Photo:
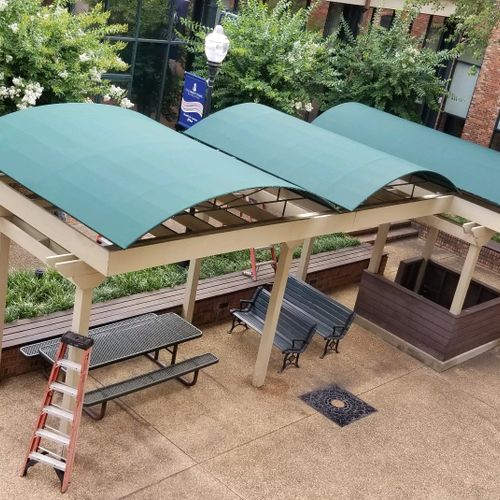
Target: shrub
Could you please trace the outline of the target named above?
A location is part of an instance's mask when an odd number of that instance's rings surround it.
[[[39,104],[48,104],[64,102],[82,102],[98,95],[117,100],[124,107],[131,106],[123,91],[102,78],[103,73],[112,70],[125,70],[127,66],[118,55],[125,45],[108,41],[105,37],[123,31],[125,26],[107,23],[110,14],[104,11],[101,4],[85,13],[73,15],[68,11],[69,0],[58,0],[47,6],[40,0],[0,0],[0,115]]]

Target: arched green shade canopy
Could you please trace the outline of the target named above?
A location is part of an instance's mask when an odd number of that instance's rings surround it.
[[[495,151],[406,120],[373,108],[357,103],[346,103],[330,109],[314,120],[313,124],[324,129],[410,162],[421,168],[434,171],[449,179],[460,189],[498,205],[500,201],[500,153]]]
[[[309,192],[349,210],[354,210],[375,192],[396,179],[414,173],[452,189],[455,187],[435,169],[427,169],[408,161],[323,129],[268,107],[257,104],[241,104],[214,113],[186,131],[187,135],[249,163],[268,173],[289,181]]]
[[[123,248],[127,247],[150,230],[168,218],[200,202],[228,193],[248,188],[275,187],[298,188],[294,184],[271,175],[203,145],[140,114],[113,106],[89,104],[63,104],[37,107],[0,117],[0,170],[18,182]]]

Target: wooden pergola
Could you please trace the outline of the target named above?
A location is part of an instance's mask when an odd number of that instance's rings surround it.
[[[288,126],[287,135],[295,144],[306,129],[306,140],[317,139],[320,150],[330,140],[332,156],[310,159],[309,175],[317,177],[313,169],[323,169],[324,179],[315,179],[318,190],[305,185],[303,178],[292,173],[287,177],[256,160],[251,162],[235,139],[233,151],[228,145],[237,126],[222,110],[190,130],[190,136],[210,144],[205,133],[211,122],[215,137],[224,137],[226,145],[211,144],[223,153],[161,126],[136,113],[102,105],[61,105],[43,107],[8,115],[0,119],[0,243],[0,325],[4,324],[10,241],[15,242],[76,284],[72,331],[85,335],[88,331],[93,289],[107,277],[180,261],[190,260],[182,314],[188,320],[192,319],[201,261],[204,257],[253,247],[281,244],[281,252],[264,329],[254,367],[253,386],[264,385],[278,319],[294,248],[303,245],[298,275],[305,279],[314,237],[337,232],[349,232],[379,226],[368,271],[374,272],[378,269],[390,223],[413,218],[431,226],[423,257],[429,259],[439,229],[452,234],[471,244],[453,301],[452,312],[460,311],[481,248],[500,227],[499,208],[495,200],[487,201],[483,192],[464,192],[463,181],[389,154],[374,150],[379,169],[386,163],[401,167],[377,178],[357,179],[359,188],[350,184],[360,172],[351,172],[341,188],[352,191],[351,201],[325,196],[326,175],[341,183],[343,167],[333,148],[347,146],[368,165],[369,148],[350,140],[343,141],[334,133],[266,108],[265,112]],[[90,189],[98,176],[105,185],[94,185],[97,196],[81,199],[82,185],[71,185],[77,157],[79,168],[98,159],[100,168],[78,173],[79,182]],[[138,160],[157,162],[163,153],[165,164],[150,177]],[[121,178],[115,178],[116,172],[108,163],[123,148]],[[444,213],[457,215],[471,221],[462,228],[440,217]],[[227,171],[218,171],[221,187],[205,173],[204,168],[219,168],[226,161]],[[63,210],[77,219],[78,224],[63,221],[55,215],[56,210]],[[47,171],[34,168],[50,160],[51,173],[60,176],[47,180]],[[265,157],[266,144],[258,144],[255,135],[247,139]],[[70,122],[78,137],[60,137]],[[104,247],[94,240],[98,233],[114,243]],[[232,169],[247,172],[247,178],[231,179]],[[203,185],[185,193],[178,192],[197,180]],[[141,188],[151,184],[158,190],[146,194]],[[128,161],[128,145],[139,154]],[[78,362],[79,350],[71,350],[70,359]],[[110,155],[103,153],[106,140],[111,141]],[[58,156],[53,153],[60,149],[56,141],[67,139]],[[115,127],[113,135],[102,137],[108,127]],[[472,146],[457,139],[455,147]],[[74,386],[72,375],[68,372],[67,384]],[[141,141],[131,141],[135,133],[140,133]],[[274,149],[268,156],[275,162],[277,153]],[[492,151],[492,161],[498,161],[499,154]],[[113,199],[100,199],[103,193]],[[298,163],[308,160],[294,157]],[[44,141],[53,140],[49,148]],[[161,192],[171,183],[169,191]]]

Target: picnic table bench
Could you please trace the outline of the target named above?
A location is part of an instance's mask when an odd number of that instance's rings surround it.
[[[280,314],[273,343],[277,347],[281,350],[284,355],[282,366],[279,372],[283,372],[286,367],[292,364],[299,368],[299,358],[301,353],[305,351],[316,328],[316,324],[310,316],[302,313],[294,307],[284,301]],[[270,293],[262,287],[258,287],[251,300],[240,300],[240,309],[232,309],[233,321],[229,334],[238,326],[245,326],[246,330],[249,327],[262,335],[266,313],[269,305]]]
[[[90,362],[89,369],[94,369],[139,356],[144,355],[159,365],[160,369],[87,392],[84,398],[84,411],[95,419],[101,419],[105,414],[108,401],[176,378],[185,385],[192,386],[197,382],[199,370],[218,362],[217,358],[210,352],[176,363],[178,346],[183,343],[201,337],[202,332],[176,314],[170,313],[163,315],[149,314],[93,329],[88,332],[95,340]],[[48,362],[53,364],[60,339],[52,339],[24,347],[20,350],[28,357],[39,355]],[[163,348],[171,353],[170,365],[166,365],[159,360],[159,353]],[[100,414],[94,413],[89,407],[101,404]],[[184,376],[192,373],[194,378],[190,381],[185,380]]]
[[[298,279],[293,276],[289,276],[284,296],[284,300],[293,305],[305,313],[309,314],[316,322],[316,332],[326,341],[323,353],[320,358],[324,358],[328,351],[334,349],[338,354],[338,345],[340,341],[347,333],[356,314],[351,310],[315,288],[303,281]]]

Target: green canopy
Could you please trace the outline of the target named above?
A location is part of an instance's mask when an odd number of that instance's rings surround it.
[[[358,103],[347,103],[332,108],[321,115],[312,123],[317,126],[363,144],[410,162],[423,169],[429,169],[449,179],[460,189],[496,204],[500,204],[500,153],[495,151],[389,114]]]
[[[268,173],[286,180],[309,192],[349,210],[354,210],[374,193],[392,181],[408,174],[415,173],[453,189],[453,185],[439,173],[343,136],[330,132],[268,107],[257,104],[243,104],[230,107],[211,115],[188,130],[186,134],[202,142],[236,157]]]
[[[297,189],[295,185],[207,147],[138,113],[113,106],[89,104],[63,104],[37,107],[3,116],[0,120],[0,170],[124,249],[161,222],[191,206],[216,196],[243,189],[261,187],[285,187]]]

